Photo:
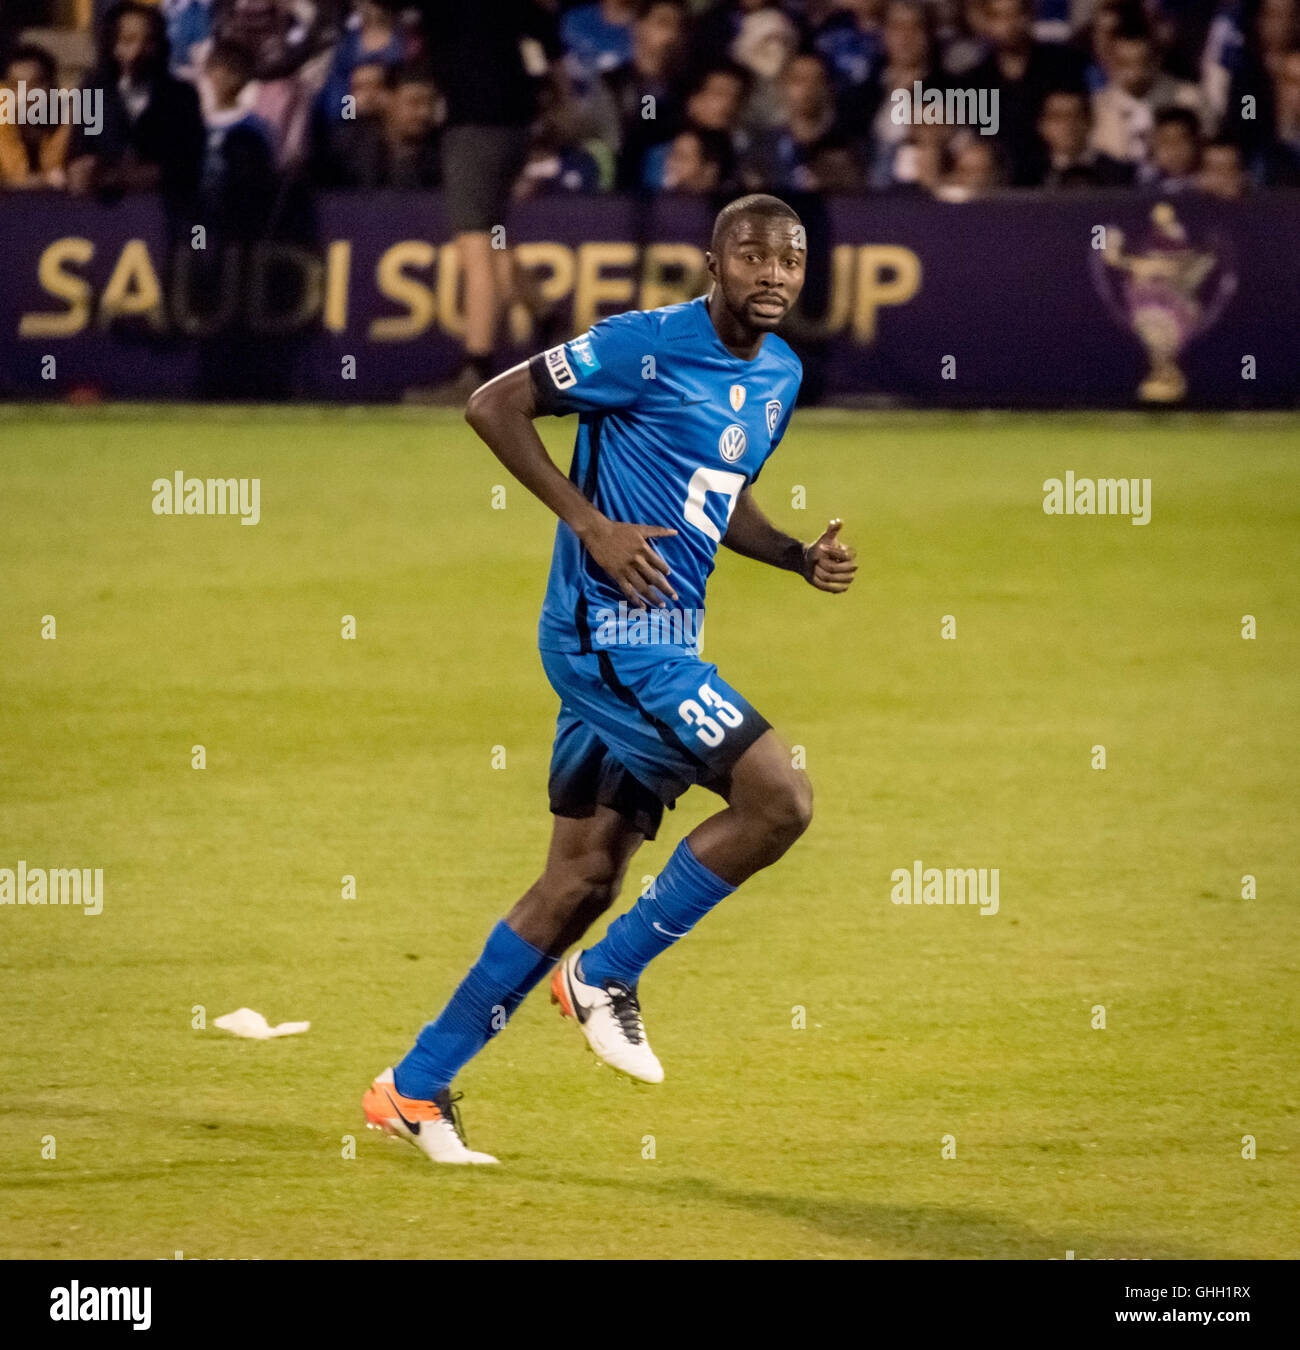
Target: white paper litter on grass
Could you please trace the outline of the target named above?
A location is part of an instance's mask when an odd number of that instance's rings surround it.
[[[267,1039],[306,1032],[310,1027],[310,1021],[284,1022],[272,1028],[263,1015],[245,1007],[215,1019],[214,1025],[239,1037],[254,1039]]]

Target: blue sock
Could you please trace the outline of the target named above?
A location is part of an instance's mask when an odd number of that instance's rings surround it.
[[[546,975],[556,961],[517,935],[503,919],[495,925],[476,964],[469,971],[440,1015],[423,1028],[414,1047],[393,1071],[398,1093],[420,1100],[431,1100],[438,1091],[449,1086],[460,1069],[499,1031],[530,990]]]
[[[581,954],[579,967],[584,983],[598,985],[615,978],[634,988],[648,963],[684,935],[718,903],[736,890],[698,861],[683,838],[646,895],[639,898],[634,907],[611,924],[602,940]]]

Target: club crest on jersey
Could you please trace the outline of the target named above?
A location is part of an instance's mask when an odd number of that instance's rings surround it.
[[[745,429],[737,424],[731,424],[722,433],[719,439],[718,449],[723,459],[729,463],[737,461],[745,452],[747,445],[747,439]]]
[[[730,402],[734,411],[739,412],[745,402],[746,394],[745,388],[742,385],[736,384],[731,386],[730,391]]]
[[[779,400],[773,399],[766,402],[766,423],[769,436],[773,435],[779,422],[782,410],[782,406]]]

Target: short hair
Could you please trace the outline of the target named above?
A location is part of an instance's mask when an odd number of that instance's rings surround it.
[[[228,38],[220,37],[213,40],[207,59],[207,63],[220,65],[233,72],[245,83],[253,78],[257,66],[253,52],[244,44]]]
[[[747,69],[735,62],[728,60],[719,60],[698,69],[687,90],[688,99],[700,92],[711,78],[720,74],[738,81],[741,87],[742,96],[747,95],[751,86],[751,75]]]
[[[25,62],[38,65],[46,82],[52,85],[57,82],[58,68],[54,56],[45,48],[33,43],[20,43],[11,49],[5,63],[6,71],[19,62]]]
[[[395,68],[389,63],[377,57],[368,57],[359,61],[354,65],[349,73],[349,84],[352,77],[362,70],[379,70],[384,87],[390,90],[394,87],[395,79]]]
[[[1080,85],[1064,85],[1049,89],[1043,97],[1042,107],[1044,111],[1047,103],[1051,98],[1064,97],[1077,101],[1082,104],[1086,114],[1090,112],[1090,101],[1086,89]]]
[[[788,219],[798,226],[802,223],[796,211],[780,198],[769,194],[757,193],[741,197],[727,204],[719,211],[714,223],[709,249],[715,253],[720,252],[727,236],[744,218],[753,216],[768,219]]]
[[[395,88],[402,85],[415,84],[422,84],[436,87],[436,80],[431,68],[427,65],[420,62],[407,62],[397,67],[392,73],[390,87]]]
[[[1154,126],[1158,128],[1164,126],[1178,125],[1184,127],[1195,140],[1201,136],[1200,120],[1196,113],[1190,109],[1181,107],[1166,107],[1157,112],[1154,118]]]

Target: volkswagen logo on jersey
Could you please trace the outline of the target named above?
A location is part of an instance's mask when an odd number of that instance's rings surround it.
[[[741,385],[737,384],[730,387],[730,402],[734,411],[739,412],[745,402],[746,394],[746,389]]]
[[[719,451],[723,459],[729,463],[737,461],[745,452],[747,445],[747,438],[744,428],[737,424],[731,424],[722,433],[719,439]]]
[[[773,435],[779,422],[782,410],[782,406],[779,400],[773,399],[766,402],[766,423],[769,436]]]

